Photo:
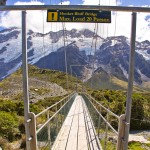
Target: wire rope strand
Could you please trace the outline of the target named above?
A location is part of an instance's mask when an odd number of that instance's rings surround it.
[[[93,50],[94,38],[96,33],[95,33],[95,30],[96,30],[96,22],[94,27],[94,32],[93,32],[92,43],[91,43],[91,53],[92,53],[92,50]],[[90,81],[90,85],[92,89],[93,84],[92,83],[93,82],[93,72],[95,71],[93,69],[94,68],[92,64],[92,75],[91,75],[91,81]],[[91,54],[92,55],[92,54]],[[94,54],[93,55],[94,55]],[[91,57],[91,56],[90,56]],[[91,60],[90,60],[91,61]],[[93,61],[93,60],[92,61]],[[93,62],[94,63],[94,62]]]
[[[64,48],[65,62],[65,66],[66,76],[66,80],[67,88],[66,86],[67,90],[67,93],[69,93],[68,90],[69,90],[68,87],[68,73],[67,64],[67,60],[66,47],[65,33],[65,23],[62,22],[63,36]]]
[[[97,43],[98,31],[98,23],[96,23],[95,32],[95,43],[94,48],[93,61],[93,75],[95,70],[96,54]],[[92,82],[94,81],[92,80],[91,80]],[[93,83],[92,84],[93,86]]]
[[[94,38],[95,34],[96,22],[95,25],[93,34],[91,46],[91,50],[92,52]]]
[[[45,23],[44,18],[44,9],[42,12],[42,28],[43,36],[43,40],[42,38],[43,45],[42,50],[43,48],[44,58],[45,56],[45,40],[44,35],[45,37],[44,32],[45,32],[44,27],[44,21]],[[45,64],[45,60],[44,63],[44,67],[46,68]]]

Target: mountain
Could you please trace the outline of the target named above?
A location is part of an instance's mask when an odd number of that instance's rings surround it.
[[[71,74],[75,75],[79,77],[84,81],[86,81],[96,74],[98,70],[102,70],[110,76],[123,81],[127,82],[128,73],[129,57],[130,45],[129,39],[123,36],[112,37],[108,37],[104,39],[98,35],[91,31],[87,29],[78,30],[74,29],[70,30],[66,30],[64,33],[62,30],[56,32],[49,31],[51,32],[44,34],[31,31],[33,30],[28,30],[27,35],[28,61],[31,64],[33,64],[41,68],[53,69],[54,70],[66,71],[65,64],[65,53],[66,51],[67,65],[67,71]],[[0,69],[2,70],[0,73],[0,80],[4,79],[15,71],[20,67],[22,63],[21,40],[21,29],[15,27],[10,29],[0,30]],[[135,84],[141,86],[145,85],[149,88],[150,78],[150,41],[146,40],[141,42],[136,41],[135,71]],[[65,40],[65,46],[64,43],[64,38]]]
[[[99,49],[96,53],[98,64],[102,65],[105,70],[107,70],[111,72],[111,74],[112,74],[118,78],[126,81],[127,80],[128,72],[129,57],[130,47],[129,43],[126,37],[121,36],[119,37],[115,37],[107,38],[105,43],[101,45]],[[148,41],[141,42],[143,43],[136,42],[135,64],[135,71],[134,69],[135,77],[135,82],[141,84],[143,80],[146,81],[148,81],[150,77],[150,68],[148,67],[150,64],[150,62],[148,56],[149,56],[148,52],[150,48],[150,43],[148,43]]]

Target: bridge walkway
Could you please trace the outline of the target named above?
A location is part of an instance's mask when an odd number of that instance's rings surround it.
[[[52,150],[90,150],[88,149],[95,150],[99,150],[101,149],[97,138],[93,124],[90,116],[88,112],[88,110],[82,97],[82,96],[77,95],[75,99],[68,114],[60,131],[53,145]]]

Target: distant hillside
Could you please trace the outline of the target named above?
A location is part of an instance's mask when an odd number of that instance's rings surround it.
[[[121,90],[126,90],[128,85],[128,82],[123,80],[124,79],[120,79],[113,75],[108,73],[101,67],[99,67],[94,73],[92,77],[92,78],[89,79],[86,83],[91,87],[94,89],[104,89]],[[145,88],[137,86],[134,85],[134,86],[133,90],[136,91],[142,92],[149,91],[150,89],[150,83],[149,85],[147,81],[144,86]]]
[[[30,102],[35,102],[38,100],[40,100],[48,97],[61,96],[67,94],[67,82],[66,73],[58,71],[45,69],[40,69],[34,66],[30,65],[29,66],[29,76]],[[22,99],[22,91],[23,93],[22,84],[22,69],[20,69],[7,78],[0,82],[0,97],[3,98],[10,98],[14,100],[21,99]],[[78,82],[78,87],[81,88],[81,81],[72,76],[68,75],[68,86],[69,92],[75,90],[76,86],[76,82]]]

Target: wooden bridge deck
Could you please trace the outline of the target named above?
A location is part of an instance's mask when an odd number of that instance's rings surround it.
[[[92,124],[93,124],[90,118],[87,108],[83,99],[81,96],[77,96],[74,101],[69,112],[63,125],[53,145],[52,150],[86,150],[90,149],[93,150],[97,150],[101,149],[100,146],[97,141],[97,137],[95,137],[95,129],[93,129]]]

